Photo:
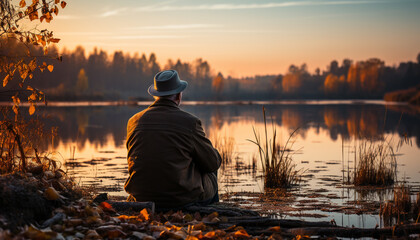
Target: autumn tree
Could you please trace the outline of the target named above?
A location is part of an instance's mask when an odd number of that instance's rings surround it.
[[[348,71],[347,78],[347,82],[350,88],[353,93],[368,94],[377,93],[381,91],[384,87],[384,83],[380,83],[380,75],[383,70],[384,66],[384,62],[378,59],[374,58],[366,61],[361,61],[351,65]]]
[[[217,96],[218,97],[219,97],[222,90],[223,90],[224,84],[224,78],[222,74],[222,73],[219,72],[217,76],[214,79],[213,77],[212,86],[213,90],[216,92]]]
[[[34,74],[37,69],[42,72],[46,70],[53,72],[53,65],[47,64],[45,60],[52,57],[48,53],[48,46],[52,43],[58,43],[60,39],[54,38],[53,33],[46,29],[38,29],[38,25],[44,22],[49,24],[59,12],[59,7],[63,8],[67,5],[65,1],[55,0],[46,1],[32,0],[30,4],[24,0],[20,0],[17,6],[13,0],[2,0],[0,3],[0,22],[0,75],[3,81],[3,89],[13,82],[16,87],[3,92],[0,94],[8,94],[12,93],[12,99],[14,103],[13,110],[17,115],[19,111],[20,97],[25,96],[30,105],[29,110],[30,115],[34,113],[36,102],[46,99],[43,92],[29,85],[29,80],[34,79]],[[38,55],[36,47],[42,47],[42,53]],[[13,44],[18,44],[20,47],[9,48]],[[57,55],[53,57],[60,59]]]
[[[88,82],[88,78],[86,74],[84,69],[83,68],[79,70],[78,78],[76,84],[76,91],[80,93],[85,93],[88,89],[89,87]]]
[[[345,77],[346,76],[342,75],[340,77],[332,73],[329,73],[325,79],[324,84],[324,90],[327,95],[338,95],[343,94],[343,89],[345,85]]]
[[[284,92],[288,93],[292,93],[296,92],[302,87],[303,77],[303,76],[306,72],[306,66],[304,63],[300,68],[294,65],[291,65],[287,74],[283,77],[282,84],[282,88]]]

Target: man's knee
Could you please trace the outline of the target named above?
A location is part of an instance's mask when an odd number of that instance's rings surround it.
[[[213,173],[204,174],[203,177],[203,183],[204,195],[202,200],[208,200],[214,198],[215,195],[218,194],[217,172],[211,172]]]

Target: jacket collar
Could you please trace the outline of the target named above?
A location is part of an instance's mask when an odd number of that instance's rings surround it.
[[[154,102],[150,105],[150,107],[159,106],[165,106],[179,108],[177,104],[173,101],[169,99],[161,98],[160,98]]]

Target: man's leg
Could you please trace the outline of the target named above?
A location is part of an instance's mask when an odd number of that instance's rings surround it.
[[[219,202],[218,186],[217,179],[217,171],[211,173],[203,175],[203,180],[204,196],[204,200],[199,202],[200,205],[205,205],[217,202]]]

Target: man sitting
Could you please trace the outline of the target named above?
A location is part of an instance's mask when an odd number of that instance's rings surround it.
[[[146,109],[131,117],[127,125],[127,140],[129,177],[126,181],[124,188],[130,195],[127,201],[153,201],[159,208],[177,208],[192,205],[205,205],[218,201],[217,169],[221,166],[221,156],[205,135],[199,119],[193,115],[181,110],[179,106],[182,98],[182,91],[187,87],[188,83],[180,79],[177,72],[172,69],[155,74],[154,84],[149,87],[148,93],[155,98],[155,102]]]

